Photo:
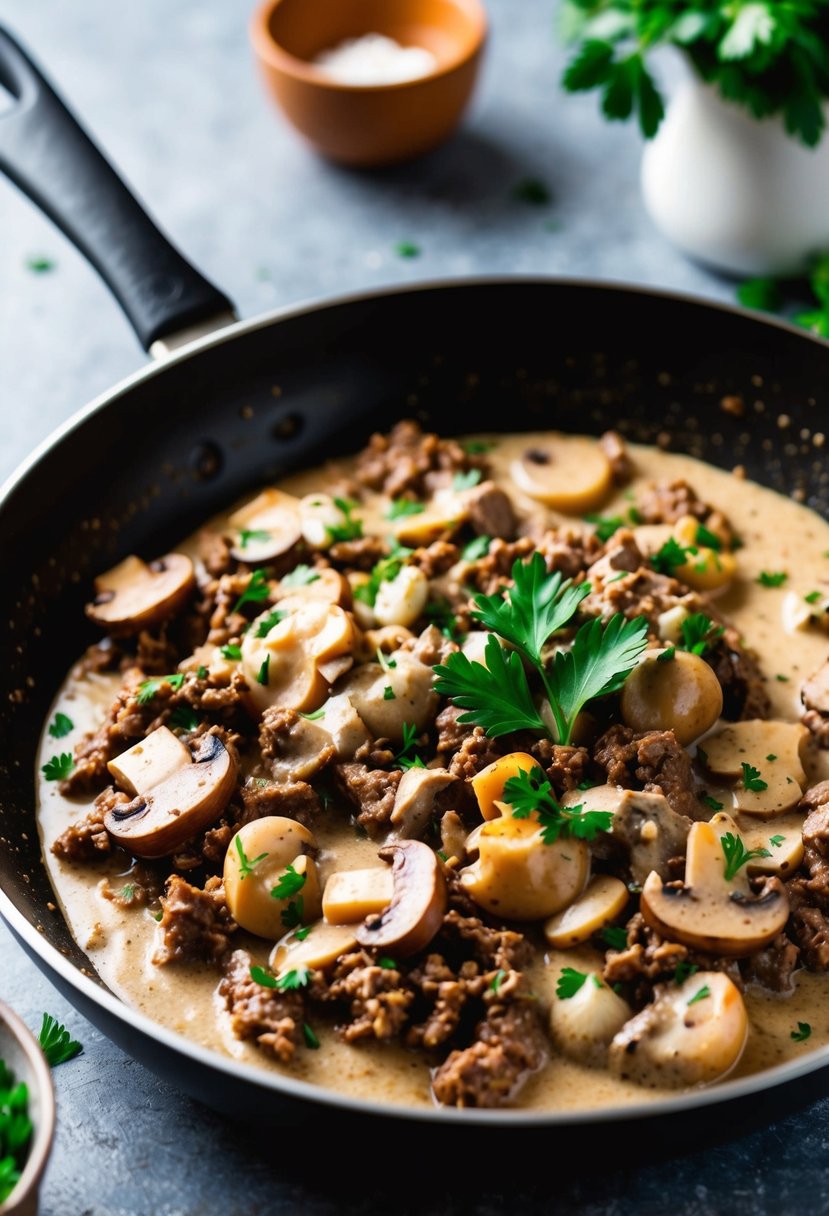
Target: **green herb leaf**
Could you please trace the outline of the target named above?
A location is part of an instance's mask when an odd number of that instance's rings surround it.
[[[220,653],[225,659],[232,660],[241,660],[242,656],[241,646],[235,644],[225,644],[220,647]]]
[[[487,556],[491,540],[490,536],[481,535],[466,544],[461,553],[462,560],[472,562]]]
[[[784,842],[786,838],[782,835],[775,835],[769,838],[769,842],[774,848],[780,847]]]
[[[269,682],[269,672],[270,654],[267,654],[261,664],[257,676],[257,681],[260,685],[267,686]]]
[[[298,930],[304,919],[304,897],[300,894],[296,900],[291,900],[288,904],[287,908],[283,909],[280,914],[280,919],[284,928],[289,929]]]
[[[233,613],[238,613],[248,603],[258,604],[267,600],[270,594],[270,590],[267,580],[266,572],[262,569],[256,569],[252,573],[244,590],[233,607]]]
[[[72,1039],[69,1031],[52,1016],[44,1012],[39,1035],[39,1043],[50,1066],[54,1067],[75,1057],[82,1052],[83,1048],[80,1042]]]
[[[420,256],[421,251],[419,246],[409,241],[400,241],[395,246],[395,251],[401,258],[411,259]]]
[[[581,805],[564,808],[559,805],[554,796],[550,782],[546,778],[543,770],[539,767],[528,772],[523,771],[508,779],[504,787],[504,800],[511,806],[514,818],[527,818],[535,812],[542,827],[542,841],[549,846],[560,839],[571,837],[591,841],[601,832],[611,831],[613,812],[585,811]]]
[[[60,781],[66,779],[73,770],[75,766],[74,760],[72,754],[67,752],[56,755],[49,759],[42,767],[42,771],[47,781]]]
[[[395,759],[395,763],[404,770],[414,767],[425,767],[422,760],[419,756],[412,754],[419,734],[418,728],[413,723],[402,723],[402,747]]]
[[[650,559],[652,567],[659,573],[673,577],[675,570],[687,563],[689,555],[696,555],[699,551],[693,546],[682,546],[674,537],[670,537]]]
[[[388,520],[394,520],[420,514],[424,512],[425,508],[425,504],[404,497],[393,499],[385,516]]]
[[[589,975],[570,967],[563,967],[556,985],[556,996],[563,1000],[571,998],[582,988]]]
[[[39,254],[28,256],[25,261],[25,265],[28,270],[33,273],[38,274],[48,273],[55,269],[56,263],[54,259],[46,255]]]
[[[303,1034],[306,1046],[310,1049],[315,1050],[320,1048],[320,1041],[313,1029],[307,1022],[303,1022]]]
[[[605,926],[601,932],[602,939],[611,948],[620,951],[626,949],[627,945],[627,931],[624,927],[614,926]]]
[[[675,660],[676,652],[676,647],[672,645],[657,655],[657,661],[662,663],[673,661]]]
[[[476,486],[481,480],[482,474],[480,469],[474,468],[466,472],[459,472],[454,475],[452,483],[452,489],[456,492],[462,492],[470,489]]]
[[[560,714],[566,726],[559,741],[564,744],[569,743],[573,727],[580,711],[588,702],[619,690],[647,645],[648,624],[645,618],[626,619],[618,612],[605,625],[598,619],[580,626],[569,651],[558,651],[554,656],[552,685]]]
[[[378,964],[382,969],[389,970],[398,970],[398,963],[392,958],[387,956],[383,956],[377,959]]]
[[[384,701],[396,700],[396,695],[391,685],[385,685],[383,688],[383,697]]]
[[[708,648],[713,645],[724,632],[724,626],[718,626],[704,613],[699,612],[692,614],[683,620],[680,627],[682,635],[682,649],[702,657]]]
[[[697,991],[697,993],[687,1002],[687,1006],[689,1007],[702,1000],[711,996],[711,991],[709,986],[705,985]]]
[[[599,514],[588,514],[583,517],[585,521],[595,526],[596,535],[600,541],[607,542],[621,528],[625,526],[625,519],[621,516],[603,516]]]
[[[270,532],[266,530],[254,530],[242,529],[240,532],[240,548],[246,549],[250,541],[256,541],[265,542],[269,540],[271,536]]]
[[[722,811],[724,804],[718,801],[709,794],[701,795],[701,801],[714,812]]]
[[[468,659],[461,651],[449,655],[444,664],[434,668],[437,679],[434,687],[439,694],[449,697],[459,706],[467,710],[458,720],[461,725],[469,723],[479,725],[493,738],[519,730],[528,730],[547,735],[547,727],[534,705],[522,662],[518,653],[505,651],[493,635],[486,640],[485,665]]]
[[[273,609],[258,620],[253,637],[259,638],[263,638],[278,624],[285,618],[286,613],[277,609]]]
[[[489,440],[466,440],[461,445],[464,451],[470,454],[483,454],[488,452],[495,447],[495,441]]]
[[[536,178],[529,178],[517,183],[512,192],[512,197],[517,201],[537,206],[548,206],[552,200],[551,192],[545,182]]]
[[[779,312],[783,304],[782,296],[777,282],[770,278],[756,278],[738,285],[736,293],[738,301],[743,307],[773,313]]]
[[[247,858],[241,837],[241,833],[237,833],[234,838],[235,845],[239,861],[240,882],[253,872],[254,868],[269,855],[266,851],[251,860]]]
[[[805,1042],[811,1035],[813,1027],[808,1023],[798,1021],[797,1029],[790,1032],[791,1039],[796,1042]]]
[[[742,780],[744,788],[748,791],[755,792],[762,792],[768,788],[768,784],[761,778],[760,771],[746,762],[741,763],[742,773]]]
[[[488,988],[497,995],[499,993],[502,982],[507,977],[507,972],[503,969],[498,969],[492,979],[489,983]]]
[[[344,517],[342,524],[326,525],[326,531],[333,544],[360,538],[363,534],[363,524],[361,520],[353,517],[352,513],[358,504],[342,497],[336,497],[332,500]]]
[[[48,732],[51,737],[57,739],[66,737],[74,728],[74,723],[67,715],[61,712],[57,712],[53,720],[49,725]]]
[[[175,708],[170,716],[169,723],[170,727],[174,729],[179,729],[189,733],[196,730],[199,724],[199,718],[195,711],[189,706],[185,705],[180,705]]]
[[[315,721],[324,717],[326,712],[325,705],[314,711],[307,713],[300,713],[300,716],[309,721]]]
[[[175,691],[181,690],[185,678],[184,673],[176,673],[168,675],[151,678],[141,682],[138,686],[136,698],[139,705],[145,705],[156,696],[162,685],[166,683]]]
[[[762,571],[756,580],[759,585],[769,588],[776,588],[781,586],[788,580],[788,574],[785,572],[772,572]]]
[[[741,838],[731,833],[727,833],[720,838],[725,861],[725,877],[727,881],[731,881],[742,867],[753,859],[771,856],[769,850],[762,848],[747,850]]]
[[[680,960],[677,964],[675,969],[673,978],[675,983],[680,986],[689,978],[699,970],[699,965],[686,962],[685,960]]]
[[[815,590],[803,596],[805,601],[805,602],[812,605],[820,601],[822,597],[822,592]]]
[[[374,565],[367,581],[356,586],[353,592],[355,598],[373,607],[382,583],[394,580],[404,566],[405,560],[413,551],[402,546],[398,555],[390,556],[382,559]]]
[[[280,583],[282,587],[294,588],[309,585],[319,580],[320,576],[319,572],[315,569],[306,564],[299,564],[292,571],[281,578]]]
[[[291,898],[302,890],[306,882],[306,875],[297,871],[293,864],[289,864],[271,891],[271,897],[278,899]]]

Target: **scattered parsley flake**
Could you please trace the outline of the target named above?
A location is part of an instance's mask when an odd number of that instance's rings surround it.
[[[673,978],[675,983],[680,986],[689,978],[699,970],[698,964],[691,964],[684,960],[680,960],[677,964],[675,969]]]
[[[33,273],[38,274],[48,273],[54,270],[56,266],[56,261],[52,258],[46,255],[31,255],[26,258],[25,265],[28,270]]]
[[[563,967],[556,985],[556,995],[560,1000],[570,999],[582,988],[588,977],[587,973],[583,973],[571,967]]]
[[[627,931],[624,927],[616,926],[605,926],[601,931],[601,936],[604,942],[611,948],[617,950],[624,950],[627,946]]]
[[[241,833],[237,833],[235,837],[235,845],[239,861],[240,882],[253,872],[254,868],[269,855],[266,851],[251,860],[247,858],[241,837]]]
[[[676,652],[676,647],[672,645],[660,653],[657,657],[657,662],[669,662],[675,660]]]
[[[705,985],[687,1002],[687,1006],[689,1007],[702,1000],[711,996],[711,991],[709,986]]]
[[[768,788],[768,783],[764,781],[761,777],[760,771],[746,762],[742,762],[741,766],[742,770],[742,780],[744,789],[751,792],[762,792]]]
[[[430,622],[436,625],[446,637],[452,640],[457,640],[459,636],[459,630],[457,618],[448,601],[444,597],[427,603],[424,614]]]
[[[503,798],[512,808],[513,818],[525,819],[535,812],[542,829],[542,839],[545,845],[550,845],[561,839],[572,837],[592,842],[599,833],[611,831],[613,812],[584,811],[582,805],[564,808],[559,805],[554,796],[550,782],[546,779],[543,769],[538,767],[529,772],[524,771],[508,779],[504,786]]]
[[[399,574],[405,563],[405,559],[414,551],[400,545],[396,553],[382,559],[375,564],[366,582],[360,583],[354,587],[353,592],[355,598],[373,608],[382,583],[392,581]]]
[[[588,514],[583,517],[586,522],[594,525],[597,538],[604,543],[610,540],[614,533],[624,526],[626,520],[621,516],[603,516],[599,514]]]
[[[483,454],[491,450],[495,447],[495,441],[489,440],[466,440],[461,445],[463,450],[470,454]]]
[[[310,1049],[315,1050],[320,1048],[320,1041],[310,1024],[303,1021],[303,1034],[306,1046]]]
[[[395,244],[395,251],[401,258],[411,259],[420,256],[421,250],[419,246],[412,242],[406,241],[401,241]]]
[[[39,1043],[50,1066],[54,1067],[75,1057],[83,1051],[82,1043],[72,1039],[69,1031],[52,1016],[44,1012],[39,1035]]]
[[[774,279],[766,277],[752,279],[738,285],[736,292],[737,300],[743,307],[761,311],[776,313],[781,309],[783,302],[779,286]]]
[[[776,588],[782,586],[788,579],[788,573],[784,572],[773,572],[761,571],[756,580],[756,583],[767,588]]]
[[[811,1035],[813,1027],[808,1023],[798,1021],[797,1029],[790,1032],[791,1039],[796,1042],[805,1042]]]
[[[549,188],[545,182],[538,178],[527,178],[517,183],[512,190],[512,196],[514,200],[534,206],[548,206],[552,201],[552,196]]]
[[[454,475],[452,482],[452,489],[456,492],[461,492],[474,488],[481,480],[482,474],[480,469],[474,468],[466,472],[459,472]]]
[[[270,655],[267,655],[261,664],[257,676],[257,681],[260,685],[267,686],[269,681],[269,671]]]
[[[165,683],[169,685],[174,692],[181,689],[185,678],[184,673],[175,673],[168,675],[150,678],[138,684],[137,699],[139,705],[144,705],[153,699]]]
[[[765,758],[768,762],[774,762],[778,759],[777,755],[773,753],[768,753]]]
[[[191,732],[198,728],[199,722],[199,718],[195,711],[188,705],[180,705],[174,709],[169,720],[170,726],[174,729],[180,729],[186,732]]]
[[[398,970],[398,963],[392,958],[387,956],[383,956],[377,959],[378,964],[382,969],[389,970]]]
[[[742,867],[755,858],[770,857],[770,851],[762,847],[747,851],[741,837],[730,832],[720,837],[725,861],[725,875],[726,881],[731,881]]]
[[[397,668],[397,661],[388,657],[380,648],[377,648],[376,653],[377,661],[383,670],[386,671]]]
[[[383,697],[384,701],[388,701],[396,699],[396,695],[391,685],[385,685],[383,689]]]
[[[56,755],[49,759],[42,767],[42,771],[47,781],[58,781],[66,779],[73,770],[75,766],[74,760],[72,754],[67,752]]]
[[[239,613],[243,606],[249,603],[255,604],[263,602],[268,599],[270,592],[265,571],[261,569],[256,569],[252,573],[244,590],[233,607],[233,613]]]
[[[718,626],[705,614],[700,612],[692,614],[682,621],[680,627],[682,635],[682,649],[702,657],[708,648],[724,634],[724,626]]]
[[[286,613],[277,609],[273,609],[259,620],[256,626],[254,637],[259,638],[266,637],[271,630],[285,618]]]
[[[250,541],[256,541],[265,542],[269,540],[271,536],[270,532],[266,530],[256,529],[252,530],[242,529],[240,533],[240,548],[246,549]]]
[[[720,537],[703,525],[705,524],[700,523],[697,526],[695,538],[697,544],[717,552],[722,551],[723,543]]]
[[[507,977],[507,972],[503,969],[498,969],[487,987],[497,995],[499,993],[502,982]]]
[[[411,754],[416,744],[419,732],[415,724],[404,722],[402,726],[402,747],[395,759],[395,763],[404,770],[414,767],[426,767],[419,756]]]
[[[332,500],[344,517],[343,523],[334,525],[326,525],[326,531],[332,543],[337,543],[361,538],[363,534],[363,521],[353,517],[352,513],[359,504],[349,499],[336,497]]]
[[[207,679],[208,675],[208,669],[204,665],[200,665],[197,669],[196,675],[198,680],[203,680]]]
[[[307,876],[297,871],[293,864],[289,864],[271,891],[271,897],[275,899],[286,899],[298,894],[305,885]]]
[[[280,917],[281,922],[284,928],[291,930],[295,930],[302,925],[304,918],[304,897],[300,894],[296,900],[291,900],[288,904],[287,908],[282,910]]]
[[[714,797],[709,794],[701,795],[701,801],[710,809],[715,812],[721,811],[725,805],[721,802],[717,801]]]
[[[321,577],[318,571],[306,564],[299,564],[289,573],[284,576],[280,581],[282,587],[294,588],[308,585],[318,580]]]
[[[822,593],[818,590],[814,590],[804,596],[805,602],[811,605],[816,603],[822,599]]]
[[[461,556],[464,561],[472,562],[484,557],[488,554],[491,538],[485,535],[481,535],[469,542],[462,550]]]
[[[698,550],[693,546],[682,546],[674,537],[670,537],[650,559],[652,567],[658,572],[671,577],[677,568],[687,564],[689,554],[696,557]]]
[[[312,931],[314,925],[308,925],[294,930],[294,939],[297,941],[304,941]]]
[[[405,497],[401,497],[393,500],[384,517],[390,520],[394,520],[420,514],[424,512],[425,508],[424,504]]]
[[[300,716],[309,721],[315,721],[325,717],[325,707],[323,706],[316,710],[308,713],[300,713]]]
[[[55,716],[48,729],[48,732],[51,737],[57,739],[66,737],[74,728],[74,723],[67,715],[61,712],[56,712]]]
[[[786,838],[782,835],[775,835],[769,838],[769,843],[775,848],[779,848],[784,842]]]
[[[241,660],[242,656],[241,647],[237,644],[225,644],[220,647],[220,653],[223,658],[230,660]]]
[[[784,674],[778,674],[774,678],[779,682],[789,682],[790,677]]]

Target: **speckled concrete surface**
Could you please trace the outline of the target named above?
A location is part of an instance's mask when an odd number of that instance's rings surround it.
[[[658,284],[728,300],[733,287],[681,259],[655,234],[640,207],[637,181],[639,142],[635,130],[602,124],[592,99],[563,99],[555,84],[562,57],[554,44],[552,0],[490,0],[493,34],[482,87],[466,128],[451,144],[418,165],[373,174],[345,172],[316,160],[274,114],[259,91],[247,45],[248,0],[146,0],[126,6],[91,0],[72,5],[5,0],[0,17],[31,47],[169,233],[236,302],[242,316],[322,294],[443,275],[513,271],[584,275]],[[253,1134],[192,1103],[123,1055],[58,997],[0,926],[0,991],[35,1028],[45,1008],[64,1020],[85,1045],[84,1056],[58,1069],[59,1134],[43,1192],[45,1216],[194,1216],[198,1213],[428,1213],[441,1216],[514,1212],[689,1213],[829,1212],[826,1101],[782,1120],[775,1095],[760,1105],[760,1129],[745,1135],[712,1115],[713,1144],[701,1149],[670,1143],[656,1155],[622,1148],[616,1132],[588,1133],[567,1149],[554,1135],[525,1134],[482,1172],[475,1137],[458,1135],[448,1147],[400,1127],[386,1144],[335,1122],[320,1130],[265,1129]],[[143,356],[105,289],[67,243],[8,186],[0,182],[0,477],[63,418],[142,362]],[[359,1177],[344,1183],[331,1174],[325,1143],[340,1143],[361,1165]],[[527,177],[543,178],[554,195],[549,208],[515,201],[514,185]],[[430,1181],[430,1160],[459,1161],[461,1150],[475,1165],[451,1169],[449,1185]],[[54,270],[36,275],[26,265],[32,255],[54,259]],[[416,242],[422,255],[403,261],[394,251],[400,240]]]

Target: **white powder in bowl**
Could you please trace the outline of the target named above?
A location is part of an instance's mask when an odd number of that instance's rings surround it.
[[[346,85],[376,86],[408,81],[430,74],[438,64],[435,57],[428,49],[418,46],[403,46],[393,39],[379,33],[370,33],[361,37],[347,40],[318,54],[312,62],[333,79]]]

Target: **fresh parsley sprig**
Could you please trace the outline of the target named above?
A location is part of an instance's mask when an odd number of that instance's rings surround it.
[[[238,857],[240,881],[242,881],[248,876],[253,873],[255,867],[268,856],[268,852],[264,852],[252,859],[248,859],[244,847],[240,834],[235,835],[235,845]]]
[[[613,812],[584,811],[582,805],[561,808],[554,796],[551,785],[540,767],[530,771],[523,771],[506,781],[504,788],[504,800],[511,807],[514,818],[525,819],[535,812],[542,829],[542,840],[548,846],[561,839],[572,837],[588,841],[594,840],[598,833],[611,831]]]
[[[54,1067],[75,1057],[83,1051],[82,1045],[79,1041],[73,1040],[68,1030],[51,1015],[44,1012],[39,1035],[39,1043],[50,1066]]]
[[[136,698],[139,705],[145,705],[155,697],[160,690],[163,684],[168,684],[173,691],[181,690],[185,678],[184,673],[175,673],[173,674],[150,678],[141,682],[138,686]]]
[[[713,621],[705,614],[700,612],[689,615],[681,624],[682,641],[681,648],[693,654],[701,656],[724,634],[724,626],[717,627]]]
[[[73,770],[75,766],[74,759],[71,753],[67,752],[52,756],[42,767],[42,771],[47,781],[58,781],[65,780]]]
[[[435,667],[436,676],[435,689],[440,694],[451,697],[456,704],[468,711],[459,717],[459,723],[480,725],[493,738],[519,730],[526,730],[547,734],[547,727],[534,704],[523,665],[517,652],[506,652],[494,635],[487,638],[485,650],[485,665],[471,660],[461,652],[450,655],[444,664]]]
[[[402,748],[395,758],[396,765],[402,769],[407,770],[414,767],[425,767],[423,760],[414,751],[419,734],[417,726],[412,723],[402,723]]]
[[[725,833],[720,839],[726,866],[724,870],[726,880],[731,881],[742,867],[755,858],[771,857],[769,849],[761,848],[747,850],[741,837],[732,833]]]
[[[238,613],[248,603],[258,604],[263,602],[269,598],[270,591],[265,570],[256,568],[252,573],[242,593],[234,604],[233,613]]]

